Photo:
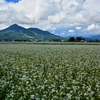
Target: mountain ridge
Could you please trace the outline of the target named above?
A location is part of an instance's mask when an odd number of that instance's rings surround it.
[[[25,28],[16,24],[14,24],[5,29],[1,30],[0,31],[0,40],[6,40],[4,39],[13,40],[17,40],[15,39],[20,40],[28,40],[32,39],[32,40],[36,39],[45,40],[43,41],[54,39],[61,39],[62,37],[55,35],[47,31],[44,31],[40,29],[36,28]]]

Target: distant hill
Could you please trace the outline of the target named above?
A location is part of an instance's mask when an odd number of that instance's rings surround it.
[[[55,35],[47,31],[44,31],[37,28],[29,28],[27,29],[17,25],[18,24],[14,24],[9,27],[5,29],[0,31],[0,40],[33,40],[38,39],[46,41],[46,40],[57,39],[64,39],[62,37]]]
[[[100,35],[93,35],[92,38],[95,38],[100,40]]]
[[[100,35],[92,35],[84,38],[86,39],[84,40],[89,41],[98,41],[96,40],[100,41]]]

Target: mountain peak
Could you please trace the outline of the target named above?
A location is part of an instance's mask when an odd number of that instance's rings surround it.
[[[13,30],[21,30],[26,29],[16,24],[14,24],[12,25],[6,29]]]
[[[0,40],[9,39],[14,40],[18,39],[19,40],[27,40],[31,39],[36,40],[34,39],[47,40],[62,38],[60,37],[55,35],[48,32],[49,31],[44,31],[37,28],[29,28],[27,29],[16,24],[14,24],[5,29],[0,31]]]
[[[19,26],[16,24],[12,24],[14,25],[10,25],[13,26]]]
[[[17,25],[18,24],[14,24],[8,27],[21,27]]]

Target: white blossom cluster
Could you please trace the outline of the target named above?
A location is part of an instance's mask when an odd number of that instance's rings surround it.
[[[100,50],[100,46],[98,45],[43,45],[23,44],[0,44],[0,100],[99,100],[100,98]]]

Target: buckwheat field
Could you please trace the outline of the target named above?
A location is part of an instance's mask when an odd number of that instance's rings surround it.
[[[19,44],[0,44],[0,100],[100,100],[100,45],[47,45]]]

